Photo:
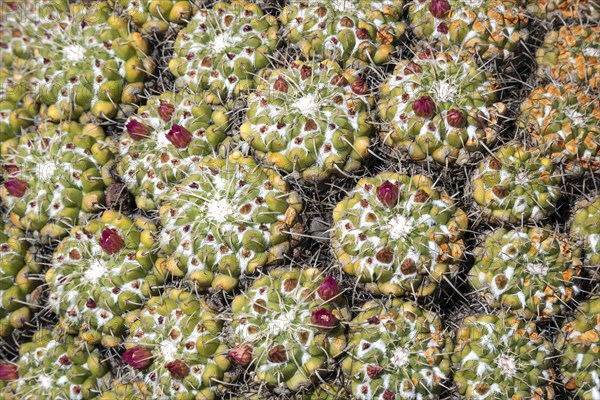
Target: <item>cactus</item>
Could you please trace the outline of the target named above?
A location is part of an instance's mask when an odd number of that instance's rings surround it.
[[[494,143],[499,129],[498,119],[506,110],[505,105],[497,100],[496,92],[500,88],[492,74],[478,67],[474,59],[450,53],[431,55],[426,51],[410,60],[401,60],[396,66],[393,73],[381,87],[381,95],[378,106],[379,113],[385,123],[389,124],[389,128],[381,131],[382,140],[387,144],[408,153],[410,159],[418,161],[432,159],[443,165],[452,164],[458,160],[467,161],[471,153],[480,151]]]
[[[520,314],[527,318],[541,317],[550,318],[564,311],[581,290],[580,286],[581,262],[574,256],[575,250],[565,238],[551,233],[546,229],[533,227],[514,230],[502,228],[493,232],[474,250],[475,264],[469,275],[469,282],[485,299],[491,307],[505,307],[515,314]]]
[[[535,88],[521,106],[521,114],[516,125],[527,132],[527,137],[532,139],[535,145],[555,162],[565,164],[565,168],[568,173],[579,177],[587,170],[594,172],[600,171],[600,101],[592,95],[572,84],[548,84],[547,86]]]
[[[349,334],[348,355],[342,362],[342,368],[346,376],[355,399],[419,399],[438,398],[446,380],[451,376],[450,354],[452,350],[452,344],[449,338],[445,335],[441,318],[433,312],[427,311],[404,300],[394,299],[385,304],[380,301],[371,301],[366,303],[359,314],[352,321]]]
[[[550,399],[554,397],[554,390],[552,385],[555,375],[552,365],[554,352],[552,344],[538,333],[535,323],[522,321],[517,317],[505,314],[466,317],[456,334],[454,352],[451,357],[454,371],[454,379],[458,392],[467,399],[480,400],[502,400],[508,398],[514,400],[537,399]]]
[[[489,157],[480,163],[471,180],[472,197],[486,219],[495,223],[523,224],[529,222],[537,222],[547,217],[555,208],[560,195],[560,175],[558,169],[549,158],[544,157],[538,149],[528,149],[518,144],[509,144],[502,147]]]
[[[169,63],[169,68],[176,78],[175,87],[180,90],[191,90],[197,93],[203,93],[207,102],[211,104],[222,104],[229,98],[241,96],[245,91],[253,88],[253,79],[256,72],[269,64],[269,59],[278,45],[278,24],[275,16],[267,15],[256,5],[242,0],[234,0],[230,3],[218,2],[210,9],[202,9],[194,15],[187,27],[180,31],[174,45],[175,56]]]
[[[600,219],[600,197],[596,197],[589,200],[584,199],[576,203],[573,211],[573,215],[569,224],[569,233],[576,243],[576,254],[582,259],[584,271],[594,280],[600,282],[600,225],[597,223]]]
[[[560,355],[559,362],[560,379],[567,390],[581,400],[594,400],[600,397],[600,382],[599,378],[600,362],[598,355],[600,343],[600,296],[593,296],[582,303],[574,316],[563,323],[555,345]]]
[[[177,25],[184,25],[188,23],[197,9],[194,0],[113,0],[109,0],[114,9],[121,13],[124,13],[134,24],[138,26],[143,34],[149,34],[164,35],[171,28]]]
[[[248,108],[246,120],[240,128],[241,137],[255,150],[255,155],[289,173],[295,172],[304,180],[321,180],[335,173],[347,172],[357,169],[368,153],[372,131],[369,114],[373,99],[365,80],[356,76],[355,71],[342,69],[335,63],[326,60],[318,64],[295,61],[287,68],[263,71],[258,78],[257,91],[248,96]]]
[[[548,21],[553,21],[557,20],[561,22],[573,22],[580,23],[584,21],[594,22],[600,20],[600,4],[595,0],[527,0],[527,11],[533,16],[538,19]]]
[[[239,276],[254,273],[256,269],[281,259],[290,246],[292,235],[299,228],[298,214],[303,206],[294,192],[289,191],[286,183],[274,170],[258,166],[254,160],[236,151],[226,159],[218,158],[206,159],[199,163],[196,171],[164,196],[164,202],[159,211],[163,229],[159,237],[160,246],[166,256],[157,261],[163,270],[177,277],[184,277],[194,283],[197,288],[231,291],[237,285]]]
[[[311,385],[320,371],[327,370],[329,361],[342,353],[346,345],[344,325],[351,318],[337,282],[331,277],[323,277],[315,267],[304,269],[276,269],[257,279],[249,290],[235,297],[232,303],[233,319],[232,328],[235,345],[229,352],[229,357],[237,364],[252,370],[255,382],[272,386],[281,386],[294,392]]]
[[[119,141],[120,158],[117,164],[117,172],[135,197],[138,208],[147,211],[158,208],[161,196],[165,195],[174,184],[179,183],[193,170],[196,163],[204,156],[214,154],[227,137],[227,130],[229,123],[227,109],[220,106],[211,106],[202,101],[199,95],[179,94],[170,92],[149,98],[146,105],[139,108],[136,116],[130,118],[126,124],[126,131]],[[187,133],[190,137],[189,143],[182,139]]]
[[[411,2],[408,13],[413,30],[417,38],[425,41],[434,47],[446,50],[454,48],[471,53],[475,53],[485,59],[500,58],[508,58],[519,49],[520,41],[527,36],[525,11],[521,6],[522,0],[490,0],[486,1],[478,0],[420,0]]]
[[[46,281],[49,287],[49,307],[60,317],[60,325],[70,333],[77,333],[89,343],[112,347],[119,345],[122,341],[121,336],[124,331],[124,316],[127,312],[141,307],[145,301],[155,293],[157,287],[163,284],[163,276],[153,273],[155,257],[153,234],[158,230],[151,221],[141,218],[131,219],[115,211],[107,210],[97,219],[91,221],[86,225],[73,228],[69,237],[60,242],[52,257],[51,267],[46,273]]]
[[[0,189],[0,198],[8,209],[8,213],[15,226],[26,233],[47,242],[64,237],[72,226],[76,225],[80,217],[100,210],[104,202],[104,189],[112,181],[106,166],[113,157],[112,145],[101,127],[90,124],[83,125],[73,122],[60,124],[46,123],[39,126],[36,132],[30,132],[3,142],[1,149],[1,160],[4,165],[5,179],[4,185]]]
[[[404,0],[394,0],[371,1],[363,0],[330,0],[310,2],[295,0],[281,10],[280,21],[285,31],[284,35],[290,42],[298,47],[304,59],[312,61],[326,59],[336,61],[343,65],[357,64],[361,66],[372,64],[380,65],[388,62],[395,52],[395,48],[404,37],[406,25],[402,20]]]
[[[563,26],[559,30],[550,32],[545,37],[543,45],[539,47],[536,53],[537,69],[536,74],[543,79],[550,79],[554,82],[561,83],[570,83],[587,86],[593,91],[597,93],[600,89],[600,27],[581,25]]]
[[[333,212],[334,224],[331,235],[333,251],[338,261],[343,265],[344,271],[365,283],[368,290],[379,294],[428,296],[436,289],[443,275],[457,270],[458,263],[463,257],[464,244],[462,238],[464,230],[468,228],[468,217],[445,193],[434,188],[432,180],[422,175],[407,176],[385,171],[372,178],[362,178],[345,199],[338,203]]]

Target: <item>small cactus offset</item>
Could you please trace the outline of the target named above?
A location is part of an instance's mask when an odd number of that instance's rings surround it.
[[[153,274],[155,256],[153,236],[157,228],[151,221],[141,218],[133,220],[115,211],[105,211],[98,219],[93,220],[86,225],[73,228],[70,235],[59,244],[52,258],[51,267],[46,273],[46,279],[49,289],[49,308],[59,316],[61,326],[70,333],[79,335],[90,344],[101,344],[106,347],[115,347],[122,342],[121,335],[125,331],[124,317],[127,312],[141,307],[147,298],[151,297],[163,282],[163,275]]]
[[[423,52],[410,60],[401,60],[396,66],[392,74],[381,87],[381,95],[378,105],[379,114],[388,127],[381,131],[382,140],[387,144],[408,153],[409,158],[416,161],[432,159],[442,165],[450,165],[459,160],[466,162],[474,152],[480,152],[495,142],[497,134],[500,128],[499,119],[506,111],[505,105],[497,100],[497,93],[499,86],[492,74],[479,67],[473,58],[459,56],[453,53],[442,53],[433,55],[429,52]]]
[[[494,223],[507,223],[521,225],[525,223],[541,221],[554,211],[557,202],[560,197],[560,174],[557,167],[537,149],[527,148],[518,144],[510,144],[502,147],[489,157],[480,163],[471,180],[471,187],[473,200],[487,220]]]
[[[257,91],[248,96],[248,109],[245,122],[240,128],[241,137],[255,150],[255,155],[289,173],[296,173],[304,180],[322,180],[333,174],[356,170],[367,156],[373,130],[369,114],[373,101],[373,96],[365,80],[356,76],[355,70],[343,70],[335,63],[327,60],[319,63],[292,62],[289,68],[263,71],[258,77]]]
[[[303,207],[295,192],[290,191],[287,184],[276,171],[260,166],[252,159],[236,151],[227,158],[209,158],[199,163],[196,171],[164,196],[164,202],[159,211],[163,229],[159,236],[159,243],[165,257],[156,262],[164,272],[193,282],[197,288],[230,291],[236,287],[240,276],[254,273],[257,269],[280,260],[290,247],[295,234],[300,228],[298,214]]]
[[[556,377],[553,368],[554,349],[549,341],[540,336],[535,323],[523,321],[517,317],[506,314],[470,316],[465,318],[456,334],[454,351],[451,357],[454,371],[454,381],[459,393],[469,400],[502,400],[506,399],[519,400],[534,399],[541,400],[554,398],[554,390],[552,384]]]
[[[163,35],[171,28],[177,25],[184,25],[188,23],[197,9],[195,0],[108,0],[115,10],[124,14],[136,25],[138,26],[143,34],[150,34]]]
[[[179,32],[174,45],[174,57],[169,63],[169,68],[176,78],[175,86],[179,90],[191,90],[197,93],[202,93],[210,104],[221,104],[233,97],[239,97],[246,91],[253,88],[254,76],[261,69],[269,65],[271,57],[278,45],[278,23],[274,16],[265,14],[257,5],[243,0],[233,0],[231,3],[219,2],[209,9],[202,9],[196,13],[187,26]]]
[[[583,269],[585,274],[594,280],[600,282],[600,223],[600,197],[595,197],[589,200],[585,199],[576,203],[569,226],[569,232],[576,245],[576,249],[577,255],[583,260]]]
[[[59,124],[45,123],[39,126],[35,132],[26,133],[17,138],[13,138],[2,143],[0,157],[4,167],[4,183],[0,190],[0,198],[8,210],[8,215],[16,227],[23,230],[28,236],[33,236],[47,242],[60,239],[68,233],[69,229],[77,224],[81,216],[99,211],[104,203],[104,188],[113,181],[106,166],[113,158],[113,146],[101,127],[90,124],[83,125],[74,122],[64,123]]]
[[[318,374],[329,369],[334,358],[341,355],[346,345],[345,326],[351,318],[338,283],[332,276],[324,276],[317,268],[303,269],[275,269],[255,281],[250,289],[234,298],[232,303],[233,319],[232,328],[235,345],[229,352],[229,357],[237,364],[248,368],[256,383],[286,388],[293,392],[311,386],[317,379]]]
[[[214,155],[226,139],[229,120],[227,108],[220,106],[212,106],[203,101],[200,95],[168,92],[158,96],[154,96],[148,99],[146,105],[139,108],[136,115],[131,117],[125,125],[125,132],[119,140],[120,157],[116,167],[118,174],[136,198],[136,204],[139,209],[146,211],[157,209],[161,199],[171,188],[174,184],[179,183],[194,170],[195,165],[206,155]]]
[[[385,171],[373,178],[362,178],[350,194],[336,206],[333,212],[334,225],[331,235],[333,251],[345,272],[365,283],[368,290],[379,294],[428,296],[434,292],[444,274],[455,272],[463,256],[464,244],[462,238],[464,232],[468,227],[468,217],[444,192],[436,190],[431,179],[422,175],[407,176]]]
[[[533,227],[514,230],[502,228],[494,232],[480,245],[474,250],[475,264],[469,275],[469,281],[478,293],[482,295],[491,307],[507,307],[514,313],[529,318],[541,317],[550,318],[567,310],[570,304],[581,292],[581,261],[574,256],[575,250],[565,238],[550,232],[546,229]]]
[[[395,48],[404,37],[406,26],[402,19],[404,0],[369,1],[365,0],[330,0],[309,2],[298,0],[293,0],[282,10],[279,18],[284,29],[284,35],[290,42],[298,47],[304,59],[310,61],[326,59],[336,61],[343,65],[351,65],[366,66],[372,64],[380,65],[388,62],[395,52]]]
[[[356,399],[415,399],[423,400],[439,396],[446,380],[452,376],[450,357],[453,345],[444,332],[441,318],[432,312],[427,311],[404,300],[394,299],[385,304],[379,301],[371,301],[362,306],[363,311],[351,321],[349,336],[348,355],[342,362],[342,368],[345,373],[349,388]]]

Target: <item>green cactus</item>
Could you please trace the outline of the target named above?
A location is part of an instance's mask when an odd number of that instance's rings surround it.
[[[199,288],[230,291],[237,285],[239,276],[254,273],[256,269],[281,259],[289,248],[293,233],[299,228],[298,215],[302,207],[297,195],[289,190],[287,185],[276,171],[260,166],[252,159],[236,151],[226,159],[220,158],[205,159],[198,164],[196,171],[165,195],[159,212],[163,228],[159,237],[160,247],[166,256],[156,261],[164,271],[191,281]]]
[[[52,267],[46,272],[46,279],[49,289],[48,306],[60,317],[60,325],[70,333],[79,334],[83,339],[92,344],[100,343],[106,347],[114,347],[122,342],[121,336],[125,330],[124,317],[127,312],[141,307],[145,300],[152,296],[163,282],[163,276],[153,272],[156,257],[153,236],[158,229],[151,221],[141,218],[131,219],[115,211],[107,210],[97,219],[91,221],[85,226],[78,226],[72,229],[70,236],[61,241],[53,255],[51,263]]]
[[[203,93],[207,102],[211,104],[220,104],[232,97],[239,97],[246,91],[253,88],[254,76],[256,72],[270,64],[270,58],[278,45],[278,24],[275,16],[267,15],[255,4],[240,0],[233,0],[229,3],[218,2],[210,9],[202,9],[194,15],[187,27],[180,31],[174,45],[174,57],[169,63],[169,68],[176,78],[175,87],[180,90],[191,90],[197,93]]]
[[[101,127],[90,124],[83,125],[73,122],[59,124],[45,123],[39,126],[36,132],[26,133],[19,137],[10,139],[2,143],[0,157],[4,166],[4,184],[0,189],[0,197],[7,209],[11,220],[17,228],[22,229],[28,235],[37,237],[46,242],[59,239],[65,236],[70,228],[77,224],[81,216],[99,211],[104,203],[104,189],[112,180],[106,167],[113,156],[112,145]]]
[[[569,232],[571,236],[577,243],[576,250],[576,254],[582,259],[584,271],[594,280],[600,282],[600,226],[598,222],[600,219],[600,197],[595,197],[588,200],[584,199],[580,201],[575,205],[572,217],[569,224]]]
[[[485,218],[491,222],[498,223],[523,224],[529,222],[537,222],[547,217],[555,208],[560,195],[560,174],[557,167],[537,149],[533,148],[529,149],[519,144],[509,144],[502,147],[489,157],[480,163],[471,180],[471,195]]]
[[[580,285],[581,262],[574,255],[575,250],[565,238],[551,233],[548,229],[531,227],[514,230],[502,228],[493,232],[474,251],[475,263],[469,274],[470,283],[491,307],[507,307],[514,313],[529,318],[537,317],[550,318],[564,311],[581,290]]]
[[[342,367],[355,399],[415,399],[438,398],[446,380],[451,376],[450,354],[452,350],[452,344],[449,338],[445,335],[441,318],[433,312],[427,311],[404,300],[394,299],[385,304],[380,301],[371,301],[366,303],[359,314],[352,321],[349,334],[348,355],[342,362]]]
[[[456,335],[453,353],[451,357],[454,371],[454,381],[458,391],[465,399],[482,400],[501,400],[550,399],[554,397],[554,390],[552,384],[555,374],[553,367],[554,348],[550,342],[539,335],[535,323],[523,321],[516,317],[505,314],[495,315],[470,316],[465,318]]]
[[[527,132],[527,137],[533,140],[535,146],[539,147],[545,155],[549,156],[554,162],[564,163],[567,173],[577,176],[581,175],[587,170],[594,172],[600,171],[600,101],[591,94],[571,84],[549,84],[544,87],[539,87],[533,90],[521,106],[521,114],[516,125]]]
[[[200,95],[178,94],[168,92],[158,96],[149,97],[146,105],[139,108],[136,116],[130,118],[126,125],[126,132],[119,140],[120,157],[116,169],[121,178],[131,192],[135,195],[138,208],[147,211],[157,209],[161,196],[165,195],[174,184],[180,182],[193,171],[196,164],[204,156],[214,154],[227,137],[229,118],[227,109],[220,106],[212,106],[205,103]]]
[[[600,4],[595,0],[527,0],[527,12],[539,20],[552,21],[558,21],[562,22],[566,21],[580,23],[584,21],[594,22],[600,20]]]
[[[319,64],[294,61],[289,68],[263,71],[258,77],[257,91],[248,96],[248,108],[246,120],[240,128],[241,137],[251,145],[258,157],[289,173],[296,172],[305,180],[321,180],[333,174],[351,171],[359,167],[363,159],[367,156],[373,130],[369,114],[374,99],[364,79],[355,76],[355,71],[342,69],[335,63],[326,60]]]
[[[184,25],[188,23],[197,9],[194,0],[108,0],[117,11],[125,14],[136,25],[140,28],[143,34],[155,34],[162,35],[175,25]]]
[[[381,95],[378,106],[379,114],[388,127],[381,132],[382,140],[387,144],[408,153],[409,158],[418,161],[432,159],[443,165],[454,164],[457,160],[468,161],[470,154],[481,151],[494,143],[500,126],[499,119],[506,111],[505,105],[497,100],[498,85],[492,74],[479,67],[473,58],[447,53],[432,55],[428,52],[423,52],[410,60],[401,60],[396,66],[393,73],[381,87]]]
[[[298,47],[304,59],[312,61],[326,59],[336,61],[343,65],[357,64],[363,66],[374,64],[380,65],[388,62],[395,52],[395,48],[404,37],[406,25],[402,20],[404,0],[394,0],[369,1],[365,0],[329,0],[309,2],[294,0],[282,10],[279,18],[284,30],[286,39]]]
[[[318,269],[314,268],[304,269],[275,269],[255,281],[250,289],[234,298],[232,303],[233,319],[232,328],[235,345],[229,352],[230,357],[235,363],[252,369],[254,378],[257,383],[284,387],[292,391],[297,391],[311,385],[320,371],[327,370],[329,360],[340,355],[346,346],[346,341],[344,324],[349,321],[350,315],[337,282],[331,276],[323,277]]]
[[[373,178],[362,178],[345,199],[338,203],[333,212],[334,224],[331,235],[333,251],[345,272],[366,283],[367,290],[380,294],[429,296],[436,288],[445,274],[456,271],[463,256],[464,245],[462,237],[468,226],[468,217],[445,193],[436,189],[432,180],[422,175],[408,176],[384,171]]]

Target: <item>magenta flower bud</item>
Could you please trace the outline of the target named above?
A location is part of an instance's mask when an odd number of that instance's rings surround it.
[[[422,96],[413,103],[412,108],[415,114],[420,117],[425,118],[430,118],[433,116],[435,109],[435,104],[431,97],[427,96]]]
[[[173,105],[166,103],[162,103],[158,108],[158,113],[162,120],[166,122],[170,121],[172,117],[173,112],[175,111],[175,107]]]
[[[148,129],[145,125],[138,121],[132,118],[126,125],[127,131],[132,139],[136,141],[139,141],[147,137],[149,133]]]
[[[322,300],[326,301],[333,298],[339,294],[340,290],[339,286],[337,282],[333,276],[329,275],[323,280],[318,289],[317,292],[319,296]]]
[[[442,19],[446,17],[449,12],[451,8],[449,3],[448,0],[432,0],[430,4],[429,9],[432,14],[435,18]]]
[[[165,366],[171,375],[175,379],[182,380],[189,374],[190,370],[189,366],[184,362],[180,360],[175,360],[166,364]]]
[[[235,363],[239,365],[244,366],[248,365],[252,361],[253,353],[253,349],[250,345],[241,343],[237,345],[229,351],[228,355]]]
[[[145,348],[141,347],[134,347],[124,352],[122,356],[123,361],[132,367],[140,370],[146,368],[152,361],[152,355],[151,351]]]
[[[186,148],[191,141],[192,137],[189,131],[180,125],[174,124],[171,129],[166,135],[166,137],[172,144],[178,148]]]
[[[15,197],[19,197],[19,198],[24,196],[29,187],[28,183],[22,180],[14,178],[16,179],[10,179],[5,182],[4,186],[10,195]]]
[[[313,312],[311,316],[311,321],[317,328],[321,332],[327,332],[331,330],[336,326],[337,320],[335,316],[325,308],[321,308]]]
[[[382,203],[388,207],[393,207],[396,203],[398,199],[399,193],[399,189],[397,185],[390,182],[386,181],[376,189],[376,193],[377,197]]]
[[[114,254],[121,250],[125,244],[123,239],[119,235],[116,229],[111,229],[107,228],[102,231],[101,236],[99,242],[100,247],[109,255]]]
[[[4,363],[0,363],[0,381],[13,381],[19,379],[18,367],[14,364],[6,362],[2,362]]]
[[[461,111],[454,109],[452,109],[448,111],[446,119],[449,126],[456,128],[461,128],[465,126],[466,122],[464,115]]]

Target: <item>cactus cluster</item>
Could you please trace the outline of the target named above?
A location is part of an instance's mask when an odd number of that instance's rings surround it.
[[[464,244],[462,238],[464,232],[468,227],[468,219],[465,213],[442,191],[435,188],[432,179],[422,175],[407,176],[385,171],[372,178],[361,178],[355,188],[333,210],[334,225],[331,234],[333,252],[345,271],[366,284],[366,288],[375,293],[396,295],[413,294],[419,296],[428,296],[436,289],[444,274],[455,272],[463,256]]]
[[[345,70],[335,63],[328,60],[318,63],[292,62],[288,68],[265,70],[258,76],[257,90],[248,96],[248,109],[245,122],[240,128],[240,135],[255,151],[256,156],[289,173],[295,173],[304,180],[322,180],[333,174],[355,170],[361,165],[361,161],[367,156],[373,130],[369,114],[374,99],[365,80],[357,76],[354,70]]]
[[[194,170],[195,165],[205,156],[217,153],[219,146],[226,140],[229,121],[227,108],[220,106],[212,106],[206,103],[200,95],[166,92],[159,96],[151,96],[145,105],[139,108],[136,115],[131,117],[124,126],[126,131],[119,139],[119,150],[120,156],[116,166],[117,173],[135,197],[137,208],[147,211],[157,209],[162,195],[166,194],[174,184],[179,183]]]
[[[573,213],[569,226],[569,232],[576,244],[577,252],[578,256],[582,259],[584,271],[593,279],[600,282],[600,227],[598,223],[600,219],[600,197],[595,197],[590,199],[583,199],[576,204]]]
[[[395,67],[393,73],[385,82],[381,88],[381,95],[378,105],[379,114],[388,127],[381,132],[382,140],[387,144],[398,148],[407,153],[410,159],[418,161],[432,159],[443,165],[454,164],[457,160],[466,161],[472,153],[483,150],[494,143],[500,126],[499,118],[506,110],[505,105],[497,100],[497,93],[499,86],[492,74],[479,67],[473,58],[459,56],[454,53],[441,53],[433,55],[429,52],[424,52],[409,60],[402,60]]]
[[[595,0],[527,0],[527,11],[534,17],[539,20],[569,22],[574,22],[579,23],[589,21],[589,22],[598,21],[600,18],[600,4]]]
[[[116,11],[125,15],[137,26],[138,26],[143,34],[149,34],[164,35],[171,28],[177,25],[184,25],[188,23],[197,9],[194,0],[108,0],[109,2]]]

